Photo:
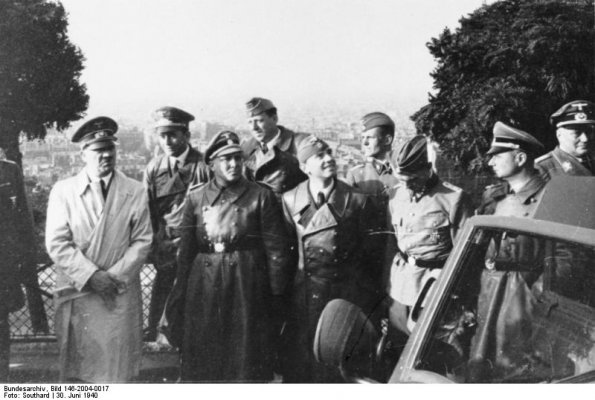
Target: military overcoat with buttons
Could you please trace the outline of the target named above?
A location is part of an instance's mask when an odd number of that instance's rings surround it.
[[[397,245],[391,221],[388,203],[392,192],[394,191],[399,182],[398,178],[394,175],[392,165],[384,163],[373,158],[369,158],[364,163],[349,170],[346,176],[345,181],[353,187],[356,191],[367,195],[378,213],[377,222],[378,239],[384,243],[379,252],[382,252],[376,256],[384,258],[384,270],[381,279],[381,284],[385,289],[391,264],[397,250]]]
[[[492,380],[526,367],[526,356],[531,353],[531,331],[532,311],[536,292],[532,286],[543,272],[544,252],[546,248],[544,241],[535,237],[504,232],[490,241],[485,257],[485,266],[481,270],[479,289],[476,302],[476,312],[479,323],[471,344],[470,361],[473,366],[474,381],[481,382],[489,376]],[[504,217],[532,218],[543,193],[546,182],[536,171],[532,177],[518,192],[512,192],[507,185],[488,187],[483,200],[491,198],[494,206],[485,208],[485,212]]]
[[[378,241],[374,233],[375,210],[365,195],[356,192],[344,182],[336,180],[327,202],[318,206],[310,194],[309,181],[303,182],[293,189],[283,195],[284,216],[289,227],[296,234],[298,245],[297,263],[298,268],[294,282],[292,297],[292,306],[286,331],[288,347],[284,377],[288,382],[313,382],[333,380],[333,376],[323,369],[314,360],[312,351],[313,339],[319,317],[326,304],[334,298],[343,298],[361,306],[367,296],[356,283],[361,279],[367,279],[367,275],[377,274],[379,259],[376,249]]]
[[[190,191],[181,226],[181,238],[178,261],[178,274],[166,312],[169,320],[182,318],[181,331],[173,334],[181,338],[181,379],[188,382],[211,381],[230,381],[237,382],[266,381],[272,379],[271,296],[284,293],[290,280],[289,259],[289,246],[281,209],[273,193],[257,184],[242,178],[225,189],[213,180]]]
[[[244,154],[245,160],[244,164],[246,177],[251,180],[263,183],[273,191],[277,196],[279,200],[281,194],[293,188],[303,181],[307,179],[307,177],[300,168],[297,158],[297,150],[304,141],[311,136],[303,133],[295,133],[283,126],[279,126],[280,136],[277,145],[271,150],[263,153],[258,141],[252,137],[242,142],[242,149]]]

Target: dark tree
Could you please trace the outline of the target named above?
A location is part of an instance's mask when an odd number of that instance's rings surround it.
[[[45,137],[46,128],[54,127],[60,130],[67,128],[71,122],[81,118],[88,105],[88,99],[85,86],[78,81],[83,67],[83,56],[80,50],[70,42],[67,33],[67,16],[61,3],[44,0],[1,0],[0,5],[0,146],[6,150],[7,158],[21,163],[21,156],[18,146],[19,135],[22,131],[28,139]]]
[[[460,20],[460,26],[453,32],[446,28],[438,38],[434,38],[426,45],[439,64],[433,72],[435,94],[429,94],[429,102],[412,116],[418,132],[429,136],[439,143],[445,155],[472,171],[484,169],[484,155],[491,141],[493,124],[498,120],[511,124],[534,135],[549,148],[555,146],[555,135],[548,122],[549,115],[567,101],[579,99],[593,100],[595,93],[595,49],[594,0],[571,1],[549,0],[505,0],[483,6]]]

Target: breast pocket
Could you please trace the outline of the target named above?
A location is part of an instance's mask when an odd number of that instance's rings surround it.
[[[438,211],[427,214],[422,220],[423,226],[425,231],[426,230],[429,236],[429,240],[433,243],[438,243],[450,240],[450,223],[447,215],[442,212]]]

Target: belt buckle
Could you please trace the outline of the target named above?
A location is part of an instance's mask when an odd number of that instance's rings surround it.
[[[496,264],[495,259],[491,258],[489,258],[485,260],[485,266],[487,270],[491,271],[495,270]]]
[[[213,246],[215,252],[220,253],[224,252],[226,247],[224,242],[215,242]]]
[[[407,260],[408,261],[406,262],[412,266],[417,266],[417,262],[416,258],[412,256],[408,256]]]

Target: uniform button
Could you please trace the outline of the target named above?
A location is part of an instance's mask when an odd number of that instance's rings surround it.
[[[412,230],[413,229],[409,228],[408,227],[407,232],[412,232]]]
[[[318,296],[320,295],[314,294],[313,293],[312,298],[317,299],[320,297]]]
[[[311,273],[310,272],[306,272],[306,276],[310,277],[311,275]]]
[[[319,250],[320,253],[324,253],[324,250],[322,249]]]
[[[338,259],[336,258],[332,261],[336,263],[338,262]]]
[[[536,198],[531,198],[530,202],[531,201],[532,202],[536,202],[537,201]]]
[[[237,222],[233,222],[232,225],[233,226],[237,226],[238,225]]]
[[[530,215],[528,214],[530,213],[526,212],[522,215],[526,217]]]
[[[337,246],[334,246],[332,247],[334,251],[335,250],[337,249]]]
[[[239,212],[240,210],[237,206],[235,209],[236,212]]]

